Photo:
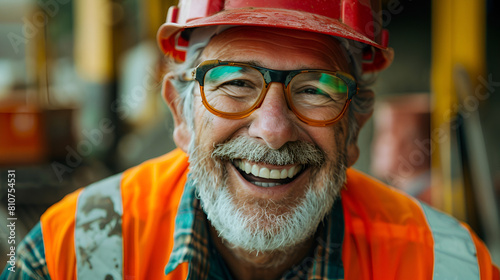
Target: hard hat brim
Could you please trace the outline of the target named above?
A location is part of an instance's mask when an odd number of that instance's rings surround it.
[[[158,32],[157,37],[160,46],[164,52],[169,53],[164,42],[184,29],[206,26],[223,25],[252,26],[261,26],[306,31],[340,37],[360,42],[374,47],[379,51],[379,55],[377,56],[378,64],[375,70],[379,70],[385,68],[391,63],[393,56],[393,50],[378,43],[365,36],[361,33],[335,19],[315,14],[293,10],[269,8],[241,8],[237,9],[224,10],[213,15],[206,17],[194,19],[189,21],[184,24],[172,23],[166,23],[161,26]]]

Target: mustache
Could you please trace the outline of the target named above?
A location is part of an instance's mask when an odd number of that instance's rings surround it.
[[[213,158],[217,158],[223,160],[227,160],[244,159],[255,162],[260,162],[268,164],[277,165],[301,164],[305,165],[320,166],[326,162],[326,153],[318,147],[310,143],[303,141],[298,141],[288,142],[278,149],[273,149],[251,138],[241,136],[230,140],[227,142],[216,145],[211,155]]]

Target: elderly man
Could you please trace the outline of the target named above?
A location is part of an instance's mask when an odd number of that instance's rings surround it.
[[[373,96],[361,74],[384,69],[392,60],[392,52],[373,15],[380,15],[376,1],[286,1],[260,0],[234,1],[187,0],[170,10],[167,22],[159,31],[159,44],[172,61],[163,85],[163,94],[172,111],[175,121],[174,139],[179,149],[70,195],[48,210],[19,249],[15,274],[6,270],[2,276],[44,279],[230,279],[498,279],[498,270],[492,263],[487,249],[469,229],[455,220],[350,168],[357,160],[359,152],[356,142],[359,130],[372,113]]]

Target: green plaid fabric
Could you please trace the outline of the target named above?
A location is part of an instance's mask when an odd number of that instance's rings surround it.
[[[206,217],[201,208],[199,200],[195,197],[195,186],[188,180],[181,199],[175,224],[174,241],[174,248],[165,270],[166,274],[171,273],[180,263],[189,263],[188,279],[232,279],[230,274],[223,260],[211,242]],[[340,199],[335,202],[331,212],[322,223],[316,235],[316,245],[307,257],[298,265],[292,268],[281,278],[282,280],[297,279],[344,279],[344,273],[341,255],[344,228],[343,213]]]
[[[0,275],[0,279],[13,279],[20,280],[43,279],[51,280],[46,263],[43,239],[40,222],[29,232],[29,233],[19,245],[17,249],[17,256],[15,270],[14,272],[8,270],[9,265],[6,266],[2,274]]]
[[[174,248],[172,252],[168,263],[165,269],[165,273],[168,274],[176,268],[180,264],[185,262],[189,263],[189,279],[207,279],[210,266],[209,259],[209,234],[206,226],[205,215],[201,209],[199,200],[195,198],[195,187],[188,181],[185,186],[184,192],[181,199],[175,223],[174,240]]]

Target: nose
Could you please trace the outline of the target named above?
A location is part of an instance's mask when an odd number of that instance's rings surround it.
[[[288,108],[284,93],[283,84],[273,82],[268,89],[266,96],[261,105],[250,117],[253,118],[251,125],[250,123],[249,132],[250,136],[260,139],[266,143],[271,149],[278,149],[288,142],[298,140],[298,134],[297,119],[292,111]]]

